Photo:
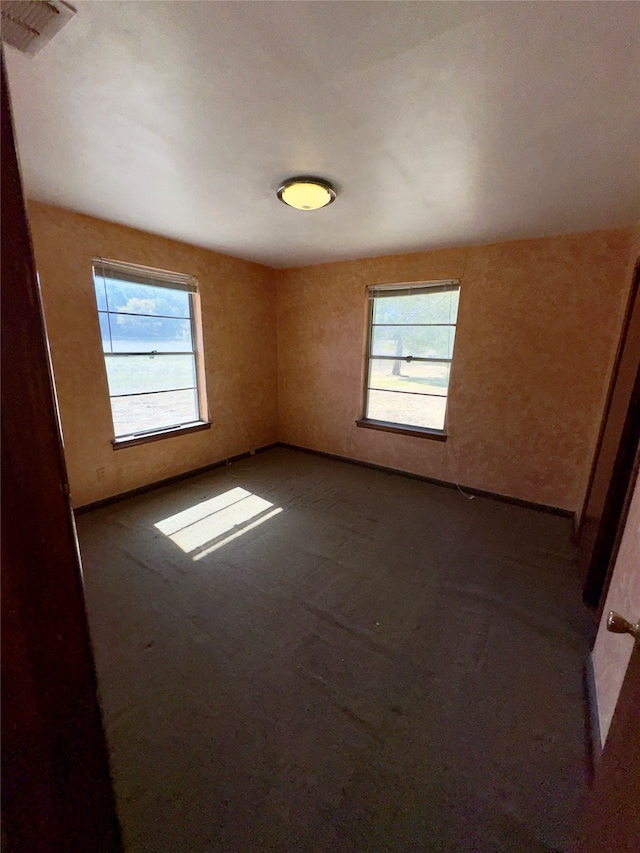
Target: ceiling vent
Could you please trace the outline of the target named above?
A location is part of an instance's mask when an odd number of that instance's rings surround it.
[[[32,56],[42,49],[76,12],[75,8],[62,0],[1,0],[0,9],[3,41],[22,52]]]

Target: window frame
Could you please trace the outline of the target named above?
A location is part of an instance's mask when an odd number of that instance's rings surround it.
[[[192,276],[145,266],[102,258],[92,258],[92,277],[97,319],[100,328],[100,314],[106,314],[109,327],[111,352],[105,352],[100,331],[101,351],[107,384],[110,413],[114,438],[110,441],[114,450],[211,428],[211,423],[207,416],[207,407],[202,346],[202,333],[197,280]],[[111,395],[109,388],[107,366],[107,359],[111,356],[126,357],[152,355],[192,355],[195,382],[194,389],[198,418],[187,422],[160,426],[121,435],[117,435],[112,402],[114,398],[192,389],[162,389],[158,391]],[[101,309],[97,297],[96,284],[101,278],[105,284],[108,279],[184,292],[188,295],[189,320],[191,337],[191,349],[183,351],[114,352],[111,334],[111,316],[121,314],[132,316],[148,316],[142,313],[111,311],[107,301],[105,309]]]
[[[446,361],[449,365],[449,382],[446,395],[433,395],[437,396],[445,396],[445,414],[443,428],[441,429],[403,424],[397,422],[374,419],[367,416],[369,397],[370,365],[372,360],[381,357],[372,355],[373,326],[376,292],[407,291],[406,295],[410,295],[412,290],[423,291],[433,288],[444,288],[461,290],[460,279],[373,285],[367,287],[366,296],[368,304],[367,309],[367,326],[364,356],[362,416],[355,421],[358,427],[441,441],[446,441],[448,437],[447,429],[449,405],[449,391],[455,343],[451,353],[451,358],[442,358],[434,359],[408,356],[398,359],[390,357],[384,360],[394,360],[424,362],[436,361],[442,363]],[[456,323],[444,325],[454,325],[457,333],[458,318],[456,314]],[[441,325],[443,324],[422,324],[426,325]]]

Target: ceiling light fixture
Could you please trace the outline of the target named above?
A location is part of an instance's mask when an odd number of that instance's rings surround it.
[[[330,183],[322,179],[311,177],[297,177],[286,180],[277,191],[278,198],[286,204],[296,209],[307,211],[322,208],[335,200],[336,192]]]

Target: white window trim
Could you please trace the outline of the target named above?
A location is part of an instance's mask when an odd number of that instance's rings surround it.
[[[203,386],[200,371],[198,346],[199,330],[196,325],[197,319],[196,295],[198,291],[196,279],[190,275],[103,258],[93,258],[92,263],[93,280],[102,277],[103,281],[108,278],[176,290],[186,291],[189,295],[189,316],[192,348],[183,353],[193,355],[195,372],[195,389],[198,411],[198,419],[187,422],[171,424],[127,434],[115,435],[115,424],[112,444],[115,449],[186,433],[210,428],[211,425],[204,413],[205,403],[202,392]],[[106,360],[110,355],[127,356],[137,356],[147,354],[143,352],[109,352],[102,352],[106,370]],[[116,312],[101,309],[97,304],[97,313],[109,316]],[[138,396],[134,394],[128,395],[110,395],[109,400],[112,417],[113,413],[110,401],[116,396]],[[160,391],[147,393],[164,393]]]
[[[447,420],[449,404],[449,391],[447,387],[445,417],[443,429],[416,426],[396,422],[376,420],[367,415],[370,388],[369,387],[370,365],[372,359],[381,357],[372,355],[373,312],[376,298],[383,298],[382,293],[395,296],[412,294],[437,290],[460,290],[461,285],[459,280],[452,279],[426,282],[407,282],[390,284],[370,285],[367,290],[369,305],[367,317],[367,334],[364,371],[363,416],[356,421],[357,426],[361,427],[446,441],[447,437]],[[408,356],[399,360],[425,362],[436,361],[440,363],[447,362],[452,367],[453,351],[450,358],[432,358]],[[446,325],[455,325],[457,331],[457,317],[456,323]]]

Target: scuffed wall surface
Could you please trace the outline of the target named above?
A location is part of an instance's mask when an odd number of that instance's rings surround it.
[[[626,273],[633,233],[628,229],[360,260],[282,271],[278,279],[278,316],[279,439],[289,443],[364,460],[574,511],[583,498],[618,338],[628,284]],[[462,285],[457,337],[451,377],[447,443],[357,428],[354,421],[362,415],[367,312],[366,288],[371,284],[432,280],[460,278]]]
[[[629,635],[612,634],[606,630],[606,621],[609,610],[615,610],[630,621],[635,622],[640,619],[640,479],[637,480],[624,531],[592,656],[597,695],[601,742],[605,742],[633,647],[634,639]]]
[[[272,269],[36,202],[29,203],[29,212],[37,266],[39,273],[57,391],[73,505],[79,506],[175,475],[275,441],[277,436],[276,300]],[[202,311],[207,391],[212,429],[116,451],[112,449],[113,428],[91,271],[91,259],[99,256],[191,274],[198,280]]]

